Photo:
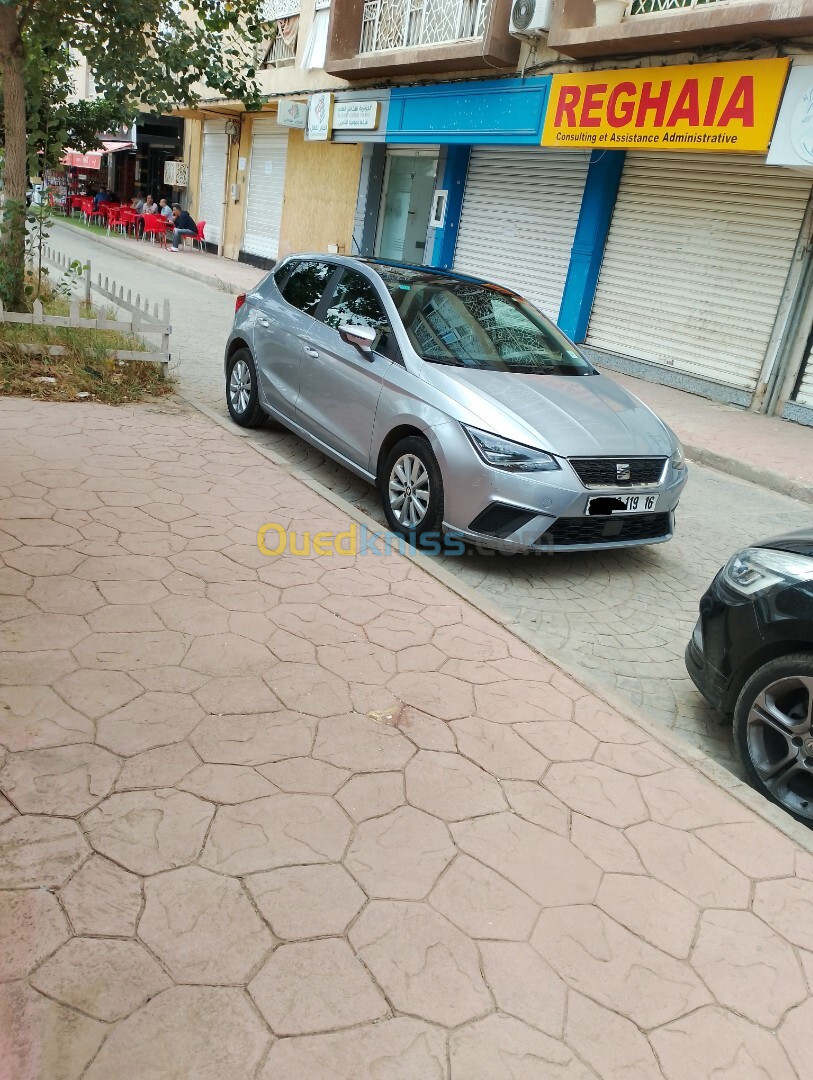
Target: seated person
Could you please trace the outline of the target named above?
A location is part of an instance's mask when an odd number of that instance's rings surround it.
[[[174,204],[172,210],[175,226],[172,239],[172,245],[169,250],[175,252],[179,250],[179,240],[182,244],[184,236],[197,236],[198,228],[195,222],[187,212],[182,210],[179,204]]]
[[[147,214],[159,214],[159,209],[158,205],[153,198],[151,194],[146,196],[142,213]]]
[[[98,210],[100,204],[103,203],[110,202],[110,195],[106,190],[102,189],[93,197],[93,209],[94,211]]]
[[[163,217],[169,222],[173,220],[173,212],[172,208],[166,199],[162,198],[159,202],[159,211],[162,217]]]

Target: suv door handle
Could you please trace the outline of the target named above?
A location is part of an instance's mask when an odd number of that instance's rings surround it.
[[[257,321],[263,327],[267,328],[271,325],[268,319],[261,317],[259,317]]]
[[[313,358],[318,358],[320,354],[317,350],[305,344],[303,347],[306,354]]]

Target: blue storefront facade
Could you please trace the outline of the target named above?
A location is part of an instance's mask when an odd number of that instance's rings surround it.
[[[792,314],[803,300],[813,202],[810,176],[767,166],[764,151],[656,148],[611,149],[557,144],[542,129],[555,122],[553,77],[542,75],[389,87],[381,124],[365,146],[353,241],[356,252],[478,275],[515,289],[536,305],[603,366],[739,406],[783,413],[808,424],[813,349],[806,336],[810,321],[797,333]],[[807,361],[796,355],[804,345]]]
[[[524,291],[576,341],[584,339],[624,159],[624,151],[541,150],[540,145],[550,91],[550,76],[452,82],[438,85],[393,87],[388,94],[385,130],[365,146],[354,241],[357,252],[481,274]]]

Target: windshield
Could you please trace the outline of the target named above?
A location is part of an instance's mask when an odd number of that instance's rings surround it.
[[[412,346],[424,360],[442,365],[523,374],[580,376],[594,374],[592,366],[566,338],[534,308],[507,290],[398,267],[375,266],[383,278],[398,310]]]

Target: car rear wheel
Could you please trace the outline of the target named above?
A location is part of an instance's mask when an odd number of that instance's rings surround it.
[[[256,369],[252,355],[247,348],[239,348],[230,359],[226,382],[226,393],[228,409],[232,418],[238,425],[249,428],[259,426],[263,420],[263,415],[259,400]]]
[[[416,543],[429,533],[440,534],[443,519],[444,501],[443,482],[439,466],[430,446],[426,440],[417,436],[410,436],[400,441],[388,455],[379,480],[383,507],[390,529]]]
[[[739,696],[734,713],[734,739],[750,782],[759,791],[808,826],[813,827],[813,654],[795,654],[770,661],[757,670],[746,683]]]

